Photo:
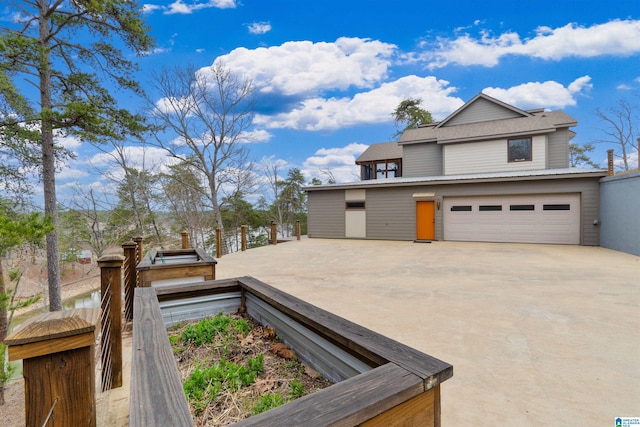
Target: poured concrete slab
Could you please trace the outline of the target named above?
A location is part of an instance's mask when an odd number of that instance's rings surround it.
[[[455,376],[442,386],[442,425],[509,425],[600,426],[613,425],[615,416],[640,416],[640,257],[597,247],[547,245],[436,242],[426,245],[412,242],[304,239],[227,255],[217,260],[218,279],[250,275],[327,310],[452,364]]]

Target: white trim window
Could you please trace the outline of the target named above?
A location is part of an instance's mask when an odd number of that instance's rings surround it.
[[[508,162],[532,161],[532,137],[525,137],[527,138],[508,139]]]

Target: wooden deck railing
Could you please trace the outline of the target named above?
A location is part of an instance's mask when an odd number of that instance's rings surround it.
[[[124,257],[118,255],[104,256],[97,261],[101,271],[101,332],[100,336],[101,384],[102,391],[122,386],[122,301],[121,297],[122,285],[121,271]]]

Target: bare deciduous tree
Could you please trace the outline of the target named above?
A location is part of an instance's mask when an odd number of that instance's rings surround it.
[[[72,188],[74,194],[68,203],[68,208],[77,210],[85,219],[89,232],[88,238],[85,244],[89,246],[98,259],[103,256],[109,247],[116,246],[126,233],[126,230],[121,228],[108,227],[109,217],[112,213],[113,206],[106,198],[104,194],[96,194],[92,188],[84,189],[77,186]]]
[[[210,219],[210,211],[207,211],[204,201],[207,193],[200,175],[183,163],[169,167],[169,171],[162,176],[161,184],[164,195],[164,202],[171,215],[176,231],[187,231],[189,235],[189,241],[196,247],[206,247],[207,237],[213,228]]]
[[[198,70],[193,67],[176,67],[172,69],[165,69],[153,77],[153,87],[160,98],[157,102],[149,99],[151,106],[150,115],[164,131],[156,133],[156,143],[180,162],[193,168],[206,178],[207,198],[214,213],[217,226],[223,228],[220,204],[226,188],[235,191],[251,171],[252,164],[248,160],[248,150],[243,139],[253,119],[253,98],[254,88],[251,81],[233,73],[222,64],[215,64],[210,67]]]
[[[136,236],[144,236],[147,229],[146,224],[151,223],[152,231],[159,244],[162,240],[161,235],[154,212],[153,203],[156,198],[155,194],[158,190],[154,184],[155,178],[159,175],[156,171],[158,164],[147,164],[147,152],[149,148],[145,143],[132,144],[121,141],[113,141],[108,145],[96,147],[105,154],[107,159],[106,169],[100,171],[102,175],[118,185],[120,194],[124,195],[133,217],[133,224]]]
[[[616,107],[611,107],[605,113],[599,109],[596,110],[596,115],[607,124],[607,128],[602,131],[607,137],[600,141],[618,146],[614,152],[614,156],[622,160],[622,166],[623,170],[627,171],[635,168],[631,164],[631,157],[634,153],[638,156],[638,138],[640,135],[636,127],[638,123],[637,110],[627,101],[623,99],[619,101]]]

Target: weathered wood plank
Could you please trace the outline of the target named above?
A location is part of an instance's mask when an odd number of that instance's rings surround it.
[[[171,427],[192,426],[193,424],[176,365],[159,308],[155,290],[151,288],[136,288],[134,298],[134,322],[132,355],[130,410],[130,426],[164,426]]]
[[[39,341],[31,343],[16,345],[10,345],[8,349],[8,357],[10,361],[32,358],[62,351],[91,346],[95,345],[96,337],[95,331],[91,331],[78,335],[68,336],[46,341]]]
[[[14,345],[30,343],[38,341],[49,340],[67,336],[82,334],[88,332],[95,331],[100,314],[100,309],[93,309],[83,308],[70,310],[44,313],[25,321],[21,327],[15,331],[5,340],[5,344],[10,345]]]
[[[162,265],[153,266],[156,268],[140,271],[144,288],[145,287],[150,286],[151,282],[159,280],[188,277],[202,276],[206,278],[213,275],[215,271],[215,265],[206,265],[196,264],[178,265],[164,264]]]
[[[21,328],[14,332],[5,339],[5,343],[9,348],[9,360],[16,360],[35,357],[60,351],[74,349],[93,345],[97,337],[100,309],[75,309],[64,311],[44,313],[33,318],[24,323]]]
[[[309,427],[332,426],[355,426],[392,408],[403,402],[423,393],[423,383],[421,378],[392,363],[388,363],[377,368],[279,407],[234,424],[234,427],[301,426]]]
[[[151,282],[155,281],[185,277],[192,277],[201,276],[206,280],[211,280],[215,279],[215,267],[218,261],[201,249],[197,248],[195,249],[187,249],[165,250],[162,251],[152,250],[147,253],[138,264],[136,270],[140,273],[141,287],[147,287],[151,286]],[[171,261],[172,256],[180,260],[177,264]],[[164,263],[158,260],[164,260]]]
[[[368,359],[375,365],[382,365],[391,361],[422,378],[426,390],[439,384],[453,375],[453,369],[451,365],[424,353],[328,312],[291,295],[285,293],[252,277],[246,276],[237,279],[246,291],[253,294],[277,308],[292,318],[340,345]]]
[[[402,403],[361,424],[360,427],[394,427],[409,426],[432,427],[440,427],[439,410],[439,400],[440,386],[436,386]]]
[[[23,372],[25,392],[25,425],[29,427],[44,426],[50,410],[53,406],[52,417],[47,425],[52,425],[64,427],[83,426],[92,427],[96,426],[96,416],[94,354],[95,350],[93,345],[66,351],[58,352],[24,360],[23,365]]]

